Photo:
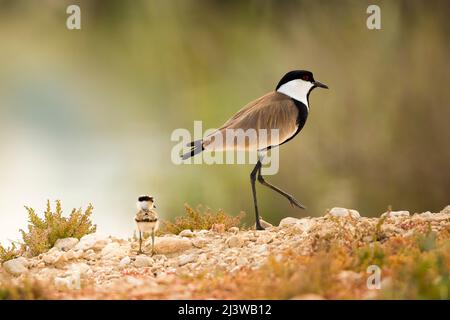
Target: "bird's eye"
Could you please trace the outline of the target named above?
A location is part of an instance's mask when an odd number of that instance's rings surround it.
[[[304,75],[302,78],[302,80],[307,81],[311,80],[310,79],[308,75]]]

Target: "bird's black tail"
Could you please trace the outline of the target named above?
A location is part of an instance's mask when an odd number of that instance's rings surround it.
[[[192,148],[191,149],[191,150],[181,156],[182,160],[186,160],[196,155],[204,150],[203,143],[203,141],[201,140],[195,140],[197,141],[193,141],[186,145]]]

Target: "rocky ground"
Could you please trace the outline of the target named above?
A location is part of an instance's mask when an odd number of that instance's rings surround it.
[[[387,212],[379,218],[371,218],[361,217],[358,211],[340,208],[334,208],[321,217],[299,219],[290,217],[282,219],[277,227],[266,223],[266,231],[241,230],[235,226],[226,231],[223,225],[216,225],[210,230],[185,230],[178,235],[167,235],[156,237],[156,253],[151,257],[151,243],[150,239],[145,242],[145,252],[149,253],[137,255],[138,243],[131,239],[122,239],[94,234],[86,235],[80,240],[73,238],[60,239],[50,251],[33,258],[21,257],[5,262],[0,270],[0,279],[7,277],[18,283],[25,279],[33,279],[46,283],[55,290],[54,298],[152,298],[183,299],[198,298],[196,283],[191,279],[203,279],[246,270],[257,270],[266,263],[269,256],[276,259],[288,250],[300,256],[311,256],[324,242],[345,247],[357,246],[394,237],[407,237],[430,228],[434,231],[439,232],[450,227],[450,205],[438,213],[429,213],[411,214],[406,211]]]

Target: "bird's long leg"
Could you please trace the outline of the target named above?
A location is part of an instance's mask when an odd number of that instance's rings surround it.
[[[151,253],[153,257],[155,251],[154,250],[154,246],[155,234],[155,230],[153,227],[152,232],[152,253]]]
[[[259,171],[261,167],[261,163],[258,159],[258,161],[255,166],[250,175],[251,184],[255,210],[256,220],[256,229],[259,230],[264,230],[260,223],[260,219],[258,209],[256,194],[256,188],[255,184],[256,180],[256,176]]]
[[[290,204],[293,206],[297,206],[297,207],[302,209],[306,209],[306,207],[297,201],[293,196],[289,194],[277,187],[271,184],[264,180],[263,176],[261,174],[261,167],[260,165],[258,172],[258,180],[262,185],[266,186],[280,194],[289,200]]]
[[[140,229],[139,231],[139,249],[138,253],[140,254],[144,253],[142,251],[142,235]]]

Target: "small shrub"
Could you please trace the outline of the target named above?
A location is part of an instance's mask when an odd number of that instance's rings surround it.
[[[186,204],[185,207],[185,215],[180,217],[175,217],[175,222],[167,221],[163,222],[158,234],[178,234],[185,229],[196,230],[209,230],[215,224],[223,224],[226,230],[234,226],[239,226],[245,214],[242,212],[237,216],[231,216],[221,210],[215,213],[211,212],[209,208],[202,211],[200,205],[196,210]]]
[[[421,234],[417,235],[417,243],[419,248],[421,252],[429,251],[435,248],[436,246],[437,237],[437,233],[431,230],[431,226],[428,226],[428,232],[424,234]]]
[[[355,253],[354,266],[363,270],[365,270],[368,266],[372,265],[383,266],[385,262],[386,254],[383,248],[380,243],[376,242],[372,244],[355,249]]]
[[[14,243],[9,247],[4,247],[0,245],[0,264],[4,262],[15,258],[19,256],[21,252],[20,251],[16,246]]]
[[[381,241],[385,239],[385,237],[382,231],[382,227],[386,220],[388,216],[387,214],[386,216],[379,218],[379,220],[376,225],[374,234],[373,235],[373,241],[375,242],[377,241]],[[389,207],[388,212],[391,212],[390,208]]]
[[[73,209],[69,217],[63,217],[63,212],[61,206],[61,202],[57,199],[54,213],[51,208],[50,201],[47,201],[47,207],[44,213],[44,218],[40,218],[35,212],[34,208],[25,207],[28,212],[29,223],[27,232],[20,230],[23,240],[24,249],[34,256],[46,251],[54,246],[57,240],[62,238],[73,237],[80,239],[84,235],[92,233],[96,231],[96,226],[92,224],[90,218],[94,207],[90,203],[84,213],[81,208],[77,209]]]
[[[233,273],[226,273],[220,276],[195,279],[197,288],[193,299],[213,298],[218,299],[290,299],[309,294],[315,294],[327,299],[450,299],[450,235],[446,232],[441,232],[436,236],[435,232],[431,231],[419,237],[392,237],[381,243],[365,244],[356,250],[334,245],[329,248],[322,248],[310,255],[300,255],[291,249],[280,256],[269,258],[266,263],[257,269],[245,268]],[[368,289],[366,282],[370,274],[367,270],[368,265],[376,265],[381,267],[382,289],[375,291]]]
[[[46,286],[36,280],[24,279],[20,284],[14,283],[10,280],[0,281],[0,300],[42,300],[51,298],[48,294],[46,290]]]

